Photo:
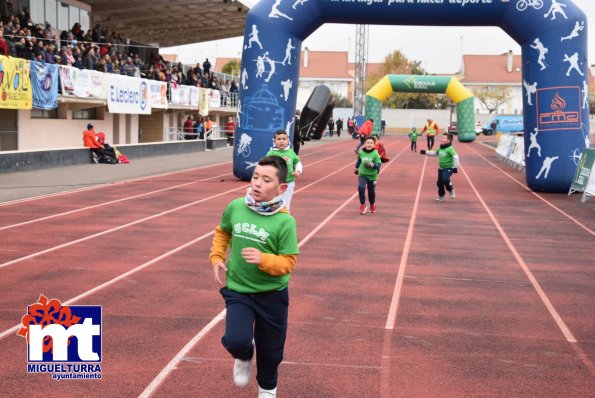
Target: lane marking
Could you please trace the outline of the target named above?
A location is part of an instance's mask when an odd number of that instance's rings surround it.
[[[418,210],[423,183],[423,179],[427,162],[427,157],[426,155],[423,164],[413,209],[410,220],[402,254],[397,277],[386,324],[384,329],[394,329],[399,305],[407,261],[411,246],[413,232]]]
[[[183,347],[162,370],[151,382],[143,392],[139,396],[139,398],[147,398],[151,396],[174,369],[177,365],[186,355],[218,322],[224,318],[226,310],[225,309],[220,313],[204,328],[195,335],[188,344]],[[314,234],[324,227],[339,211],[352,202],[352,200],[358,195],[357,191],[347,199],[347,200],[328,216],[315,228],[298,243],[298,248],[300,248],[311,239]],[[381,168],[381,173],[393,163],[403,152],[405,147],[396,157],[385,166]],[[355,163],[351,162],[343,168],[351,166]],[[218,319],[216,323],[214,319]]]
[[[245,185],[208,197],[159,213],[125,224],[94,234],[81,238],[56,246],[22,257],[0,264],[0,269],[5,267],[49,253],[92,239],[141,223],[156,218],[161,217],[170,213],[192,206],[247,187],[250,184],[243,184]],[[309,165],[310,166],[326,161],[329,159],[342,155],[342,153],[339,153],[314,162]]]
[[[535,290],[550,314],[565,337],[568,342],[573,343],[578,342],[562,319],[525,262],[508,236],[474,185],[464,168],[460,168],[468,181],[472,189],[506,244],[521,268],[526,275]]]
[[[159,256],[104,283],[64,302],[63,305],[68,305],[99,291],[153,264],[160,260],[165,258],[204,239],[209,236],[214,234],[214,230],[207,233],[174,249]],[[15,332],[22,326],[19,324],[0,333],[0,340],[14,332]],[[324,180],[344,169],[353,165],[352,161],[345,166],[336,171],[317,180],[319,182]],[[295,191],[296,194],[313,185],[315,185],[312,183]],[[338,154],[319,161],[313,162],[310,165],[322,162],[322,161],[341,155]],[[219,196],[231,191],[227,191],[222,194],[214,195]]]
[[[497,165],[492,162],[474,149],[475,148],[469,148],[491,165],[524,189],[551,207],[558,212],[563,215],[583,229],[593,236],[595,236],[595,231],[591,229],[576,219],[575,218],[544,198],[516,179]]]

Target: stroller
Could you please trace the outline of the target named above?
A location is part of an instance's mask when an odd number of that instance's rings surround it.
[[[105,133],[101,132],[96,133],[97,141],[104,146],[103,155],[99,160],[99,163],[115,164],[120,163],[129,163],[129,160],[126,155],[121,154],[121,152],[116,148],[111,146],[105,142]]]

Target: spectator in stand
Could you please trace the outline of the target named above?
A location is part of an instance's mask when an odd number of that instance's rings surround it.
[[[94,126],[91,123],[87,124],[87,129],[83,133],[83,143],[85,147],[89,147],[91,151],[92,157],[94,163],[98,163],[103,157],[103,146],[97,140],[96,134],[94,130]]]
[[[208,59],[207,57],[204,63],[203,61],[203,70],[205,76],[206,74],[209,78],[210,76],[210,74],[211,64]]]
[[[117,58],[113,60],[113,64],[112,73],[117,74],[124,74],[123,69],[123,67],[118,59]]]
[[[141,59],[140,59],[138,54],[135,54],[133,58],[133,64],[138,68],[139,72],[144,69],[144,64]]]
[[[84,66],[85,68],[90,70],[94,70],[97,62],[98,58],[95,53],[96,49],[96,45],[91,45],[88,50],[84,58]]]
[[[103,59],[99,59],[96,65],[95,64],[95,69],[96,71],[106,73],[107,70],[106,69],[105,61]]]
[[[185,140],[189,140],[196,139],[195,135],[194,134],[194,125],[193,116],[189,115],[183,125],[184,137]]]
[[[114,67],[109,54],[105,54],[102,59],[105,64],[105,69],[106,73],[113,73],[113,67]]]
[[[84,67],[82,59],[82,55],[79,53],[78,53],[74,55],[74,57],[75,61],[72,66],[77,68],[80,69],[84,69]]]
[[[92,31],[90,28],[83,36],[82,40],[80,41],[87,42],[92,42]]]
[[[140,72],[137,67],[133,64],[131,56],[126,58],[126,62],[124,65],[124,72],[127,76],[136,77],[140,76]]]
[[[197,79],[200,80],[200,78],[202,75],[202,70],[200,66],[200,63],[196,63],[196,65],[193,70],[194,73]]]
[[[200,84],[199,83],[192,69],[190,69],[187,74],[186,80],[184,81],[184,85],[186,85],[196,87]]]
[[[46,47],[46,48],[43,54],[43,59],[45,63],[52,64],[56,63],[55,60],[55,55],[57,55],[55,51],[55,46],[53,43],[49,43]]]
[[[210,84],[210,81],[206,74],[203,73],[203,74],[200,79],[200,83],[201,87],[208,88],[209,88]]]
[[[78,22],[74,24],[71,30],[73,37],[79,41],[82,41],[84,36],[80,23],[78,23]]]
[[[158,80],[158,75],[155,69],[154,65],[151,64],[146,72],[143,73],[141,70],[141,77],[152,80]]]
[[[179,76],[177,66],[174,66],[171,72],[170,79],[168,80],[172,83],[177,84],[181,84],[182,82],[179,78]]]
[[[231,81],[227,80],[222,84],[220,88],[221,92],[221,99],[223,106],[231,106],[230,95],[230,82]]]
[[[224,132],[227,138],[227,144],[231,144],[233,139],[236,127],[236,124],[233,117],[229,116],[227,121],[224,126]]]
[[[75,59],[72,53],[72,49],[68,43],[67,45],[62,47],[61,53],[62,57],[62,65],[72,66],[74,64],[75,60]]]

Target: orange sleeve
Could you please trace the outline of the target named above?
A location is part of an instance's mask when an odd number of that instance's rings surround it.
[[[226,252],[230,242],[232,235],[222,230],[220,226],[216,226],[209,258],[212,265],[218,262],[225,262],[227,258]]]
[[[257,266],[260,270],[270,275],[277,276],[285,275],[291,273],[295,266],[297,262],[297,255],[278,255],[266,253],[262,253],[262,262]]]

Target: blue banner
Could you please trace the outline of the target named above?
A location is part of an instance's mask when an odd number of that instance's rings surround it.
[[[31,81],[33,96],[33,107],[40,109],[50,110],[57,108],[58,87],[59,83],[58,78],[58,65],[32,61],[31,64]]]

